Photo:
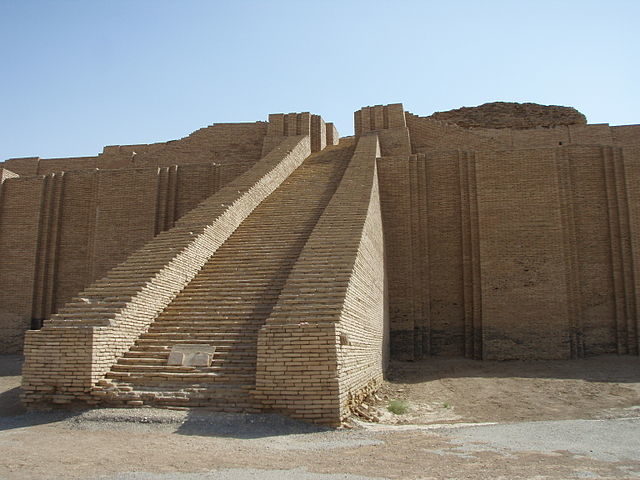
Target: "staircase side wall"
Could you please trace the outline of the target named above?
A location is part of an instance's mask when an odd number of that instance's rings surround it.
[[[377,174],[373,178],[369,207],[351,277],[347,289],[338,327],[339,340],[338,347],[338,376],[340,392],[340,410],[343,416],[355,409],[369,393],[377,389],[381,382],[388,362],[389,345],[387,292],[383,235]]]
[[[340,376],[340,358],[345,358],[347,352],[339,353],[341,328],[350,331],[353,324],[354,293],[362,276],[353,276],[363,265],[356,265],[370,206],[375,178],[375,160],[379,153],[377,135],[360,138],[353,157],[336,192],[315,227],[291,272],[270,317],[259,333],[255,397],[265,409],[273,409],[294,417],[321,423],[337,425],[347,414],[345,405],[341,404],[341,391],[346,391]],[[380,362],[376,371],[369,370],[367,383],[380,379],[382,366]],[[381,350],[383,344],[378,340],[366,348]],[[372,288],[376,289],[385,283],[379,277]],[[366,356],[383,358],[382,350]],[[378,323],[381,315],[376,315],[367,321]],[[361,388],[360,380],[350,384],[354,388]],[[383,267],[377,263],[376,272],[381,276]],[[339,325],[344,314],[346,325]],[[371,333],[380,327],[370,327]]]
[[[92,386],[103,377],[119,356],[126,352],[139,336],[197,273],[207,260],[226,240],[247,216],[296,169],[310,153],[309,136],[289,138],[247,172],[212,196],[179,220],[174,228],[160,234],[99,280],[83,291],[48,321],[41,330],[27,332],[25,344],[25,363],[23,369],[23,401],[28,404],[48,402],[67,403],[75,400],[92,401],[91,392]]]

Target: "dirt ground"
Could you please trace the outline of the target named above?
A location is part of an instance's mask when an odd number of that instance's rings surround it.
[[[376,409],[375,413],[383,423],[402,424],[426,424],[448,422],[505,422],[551,420],[613,418],[640,415],[640,363],[638,357],[624,356],[600,356],[573,361],[501,362],[482,362],[460,358],[437,358],[415,362],[392,362],[388,371],[388,380],[378,394],[379,400],[371,403]],[[407,402],[409,410],[405,415],[391,415],[386,408],[390,401],[398,399]]]
[[[568,362],[478,362],[461,359],[434,359],[412,363],[392,363],[387,381],[366,412],[381,419],[376,424],[355,420],[349,428],[328,430],[275,415],[237,415],[152,409],[33,412],[25,413],[19,403],[20,357],[0,356],[0,479],[91,479],[114,480],[291,479],[314,480],[432,479],[579,479],[640,478],[640,359],[636,357],[600,357]],[[409,412],[396,416],[385,409],[391,400],[405,400]]]

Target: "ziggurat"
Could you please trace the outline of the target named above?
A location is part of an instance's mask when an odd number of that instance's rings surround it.
[[[318,423],[337,424],[382,380],[388,357],[411,361],[432,355],[464,356],[477,359],[567,359],[606,353],[638,355],[640,312],[640,126],[589,125],[573,108],[498,103],[421,117],[405,112],[401,104],[363,108],[355,113],[355,137],[340,138],[333,125],[310,113],[272,114],[267,122],[210,125],[178,141],[147,145],[111,146],[95,157],[59,159],[20,158],[0,163],[0,350],[4,353],[24,352],[23,401],[30,407],[52,404],[202,406],[224,411],[276,411]],[[195,348],[197,361],[186,361],[183,348]]]

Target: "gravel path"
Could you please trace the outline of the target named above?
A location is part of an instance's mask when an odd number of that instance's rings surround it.
[[[630,418],[628,419],[544,421],[471,427],[449,430],[442,430],[443,434],[450,436],[459,446],[452,451],[469,452],[486,451],[490,449],[499,452],[533,451],[551,454],[563,452],[608,462],[640,462],[640,418]]]

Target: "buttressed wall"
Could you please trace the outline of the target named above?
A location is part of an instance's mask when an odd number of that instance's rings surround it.
[[[39,325],[85,287],[102,276],[159,233],[172,227],[178,219],[216,191],[246,171],[262,157],[263,144],[271,147],[295,132],[268,132],[268,122],[242,124],[216,124],[199,130],[180,140],[157,144],[104,147],[104,153],[96,157],[57,159],[24,158],[8,160],[1,165],[3,188],[0,192],[0,251],[3,257],[0,270],[0,352],[14,353],[22,350],[24,332],[33,325]],[[312,117],[324,126],[319,116],[305,113],[289,115],[306,117],[308,124],[304,134],[310,134]],[[312,137],[323,147],[327,144],[326,128]]]
[[[356,119],[367,117],[404,116],[412,154],[402,156],[398,141],[402,119],[388,120],[393,138],[385,147],[385,135],[380,135],[382,151],[390,153],[378,160],[389,279],[392,352],[399,358],[413,359],[428,355],[462,355],[481,359],[572,358],[601,353],[638,353],[640,264],[638,208],[640,126],[583,125],[579,115],[564,115],[578,120],[574,125],[559,121],[556,108],[547,119],[537,105],[531,118],[541,117],[537,128],[521,128],[522,107],[511,113],[509,103],[487,109],[500,111],[500,122],[514,116],[517,128],[484,128],[475,111],[466,120],[458,110],[450,117],[462,124],[475,122],[472,129],[434,119],[405,113],[397,106],[365,108],[356,114]],[[383,124],[371,122],[369,131],[386,128]],[[493,127],[498,123],[488,114],[486,124]]]
[[[422,117],[406,112],[401,104],[367,107],[355,112],[355,138],[340,139],[334,125],[311,113],[271,114],[268,122],[212,125],[177,141],[148,145],[110,146],[98,156],[72,159],[13,158],[0,165],[0,347],[3,352],[19,352],[26,334],[23,400],[28,404],[81,402],[120,405],[190,405],[242,411],[278,410],[299,418],[336,425],[381,381],[388,354],[399,359],[417,359],[430,355],[457,355],[480,359],[573,358],[602,353],[639,354],[640,345],[640,126],[589,125],[574,108],[497,103]],[[170,350],[184,344],[203,344],[204,364],[169,364]]]

